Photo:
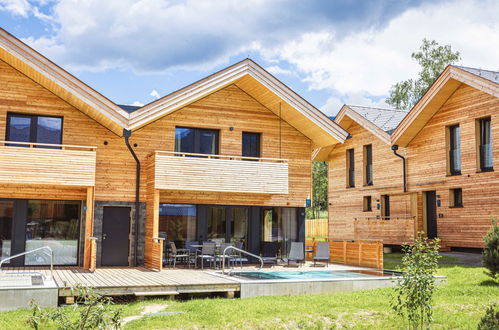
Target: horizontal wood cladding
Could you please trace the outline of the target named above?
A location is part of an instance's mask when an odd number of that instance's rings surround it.
[[[261,132],[261,157],[288,159],[288,194],[257,194],[221,192],[171,191],[161,191],[161,201],[176,203],[217,203],[284,206],[303,206],[306,199],[310,197],[311,177],[311,140],[301,133],[235,85],[230,85],[142,128],[133,132],[130,141],[141,162],[141,180],[140,201],[146,201],[146,157],[156,150],[174,151],[174,131],[176,126],[212,128],[220,130],[220,155],[242,155],[242,132]],[[0,60],[0,140],[4,140],[7,113],[11,112],[64,117],[62,144],[97,146],[95,182],[95,199],[107,201],[135,201],[135,161],[125,145],[124,140],[52,93]],[[77,199],[86,199],[79,194]]]
[[[13,184],[57,185],[87,187],[95,185],[96,151],[34,148],[17,147],[7,146],[0,146],[0,183]]]
[[[155,189],[178,190],[232,192],[274,194],[288,194],[288,162],[256,161],[249,161],[234,159],[222,159],[187,157],[180,157],[159,152],[155,156],[156,165],[155,172]]]
[[[343,144],[335,146],[329,156],[329,238],[334,239],[381,239],[391,241],[398,241],[398,238],[389,233],[385,236],[377,238],[364,229],[360,230],[355,229],[355,219],[375,218],[381,216],[381,195],[401,194],[403,190],[402,160],[394,155],[390,146],[353,121],[343,121],[339,124],[349,131],[352,137]],[[406,216],[411,214],[411,202],[409,198],[403,197],[396,197],[391,199],[391,216]],[[364,161],[363,152],[364,146],[372,144],[372,163],[373,185],[364,185]],[[346,153],[347,149],[354,149],[355,177],[355,187],[347,189],[347,168]],[[371,211],[365,212],[363,202],[365,196],[371,196]]]
[[[468,86],[462,84],[433,116],[419,133],[409,144],[407,148],[408,156],[408,185],[409,191],[424,191],[435,190],[441,205],[436,212],[441,215],[437,219],[437,233],[443,244],[452,247],[470,247],[479,248],[483,247],[483,237],[490,227],[492,218],[499,218],[499,175],[497,171],[499,164],[499,99],[490,95]],[[476,158],[475,121],[480,118],[491,116],[493,152],[493,161],[496,171],[479,173]],[[460,124],[460,134],[461,175],[451,176],[447,175],[446,141],[445,136],[446,126]],[[451,208],[449,189],[462,188],[463,208]]]

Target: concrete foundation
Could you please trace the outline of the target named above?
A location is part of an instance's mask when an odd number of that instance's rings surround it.
[[[30,301],[34,301],[41,307],[57,307],[58,303],[58,287],[54,281],[45,279],[43,285],[37,286],[4,286],[0,287],[0,311],[4,311],[13,310],[21,308],[30,308]],[[22,280],[19,280],[20,284],[24,284]]]

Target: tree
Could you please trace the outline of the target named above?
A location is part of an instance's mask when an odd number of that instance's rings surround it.
[[[312,167],[312,202],[312,217],[318,219],[320,216],[320,210],[327,210],[328,196],[328,167],[326,162],[313,162]]]
[[[391,105],[398,109],[407,110],[411,108],[424,94],[435,81],[447,65],[455,63],[461,59],[459,51],[453,52],[450,45],[441,46],[434,40],[423,39],[419,52],[412,53],[411,57],[419,63],[421,70],[418,75],[417,79],[410,79],[399,82],[392,86],[390,92],[390,96],[386,99],[386,103]]]
[[[487,275],[488,275],[495,280],[499,280],[499,225],[497,224],[497,220],[492,220],[492,227],[485,237],[484,236],[484,240],[486,247],[482,253],[482,262],[484,267],[488,269]]]

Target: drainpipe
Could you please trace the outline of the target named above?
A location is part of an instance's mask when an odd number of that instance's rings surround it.
[[[398,147],[398,145],[393,145],[391,148],[396,156],[397,156],[403,160],[403,182],[404,192],[407,192],[407,188],[406,169],[406,158],[403,156],[397,153]]]
[[[136,164],[136,186],[135,209],[135,220],[134,251],[134,266],[137,266],[137,260],[138,238],[138,234],[140,214],[140,161],[134,151],[130,144],[129,139],[132,134],[131,130],[124,129],[123,134],[125,141],[126,146],[135,160]]]

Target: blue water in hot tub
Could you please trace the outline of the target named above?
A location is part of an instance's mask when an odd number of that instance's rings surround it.
[[[351,271],[339,270],[321,270],[319,271],[274,271],[266,272],[268,271],[254,272],[233,272],[231,275],[246,279],[259,280],[299,279],[303,280],[312,279],[350,279],[372,277],[377,277],[399,275],[395,272],[392,272],[355,270]]]

